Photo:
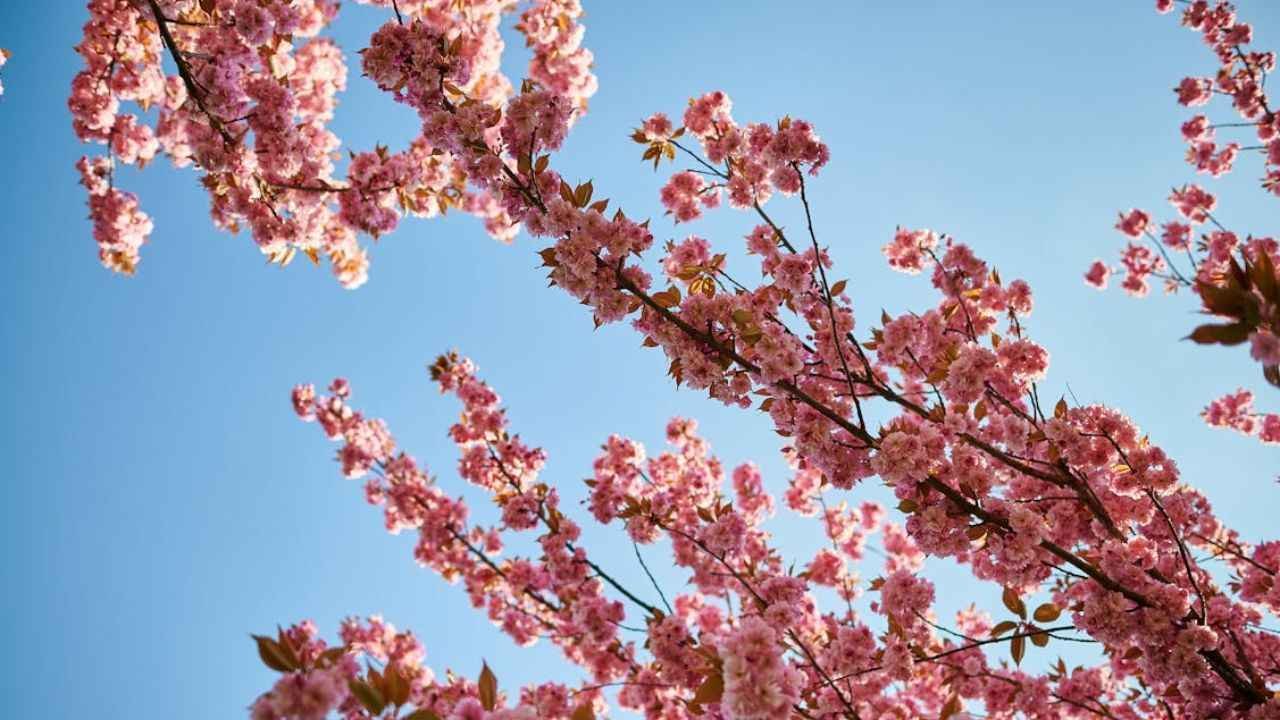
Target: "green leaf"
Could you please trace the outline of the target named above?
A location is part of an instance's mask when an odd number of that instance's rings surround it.
[[[401,719],[403,720],[442,720],[442,718],[431,710],[425,708],[416,710],[412,713]]]

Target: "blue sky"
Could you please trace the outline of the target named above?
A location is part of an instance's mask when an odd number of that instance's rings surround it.
[[[551,454],[546,475],[576,501],[598,446],[611,431],[632,436],[658,452],[667,417],[695,416],[726,464],[757,459],[774,491],[786,486],[776,438],[760,415],[725,410],[696,393],[672,389],[662,359],[625,326],[593,330],[589,316],[564,294],[546,288],[531,239],[497,245],[468,217],[408,223],[374,248],[370,284],[350,293],[307,263],[268,268],[247,239],[215,232],[194,175],[162,164],[120,177],[157,224],[137,278],[114,277],[98,266],[73,162],[85,151],[73,137],[65,105],[84,8],[69,1],[0,3],[0,45],[13,51],[0,104],[0,209],[4,265],[1,377],[7,397],[0,432],[10,470],[0,492],[0,635],[8,640],[0,669],[0,716],[234,718],[272,679],[257,661],[247,634],[308,617],[330,634],[344,615],[379,613],[423,637],[431,664],[473,674],[486,657],[505,685],[547,677],[558,655],[548,647],[514,650],[451,588],[411,562],[409,538],[387,536],[356,484],[339,478],[328,442],[292,417],[287,392],[295,382],[350,377],[358,406],[386,418],[403,444],[459,493],[454,451],[444,434],[458,407],[431,389],[423,365],[450,347],[471,355],[508,402],[514,427]],[[1137,301],[1084,288],[1079,276],[1094,257],[1112,257],[1122,238],[1111,229],[1116,210],[1137,204],[1167,215],[1167,188],[1196,178],[1182,159],[1171,86],[1185,74],[1210,72],[1212,59],[1194,35],[1153,14],[1150,1],[826,3],[650,1],[646,3],[587,2],[588,39],[602,87],[556,162],[566,176],[586,180],[634,216],[653,215],[658,240],[697,232],[736,253],[750,218],[724,211],[685,229],[654,212],[661,176],[641,164],[628,130],[653,110],[680,113],[688,96],[719,87],[731,94],[738,120],[771,120],[784,113],[813,120],[834,158],[811,190],[819,235],[831,249],[864,323],[932,301],[926,281],[890,273],[878,252],[897,225],[936,228],[970,243],[1004,275],[1030,280],[1039,301],[1029,329],[1052,352],[1053,368],[1041,391],[1055,399],[1069,385],[1081,402],[1106,401],[1127,411],[1178,460],[1186,478],[1206,491],[1221,515],[1251,540],[1274,528],[1276,450],[1202,425],[1195,413],[1211,398],[1241,384],[1263,390],[1258,371],[1241,350],[1201,349],[1179,341],[1197,321],[1186,299]],[[354,72],[334,126],[352,148],[404,143],[415,121]],[[1275,233],[1276,207],[1256,186],[1257,160],[1245,159],[1234,176],[1206,184],[1222,195],[1218,216],[1235,228]],[[361,47],[386,13],[347,2],[334,33],[349,53]],[[997,593],[935,563],[946,607],[976,599],[994,608]],[[635,582],[642,577],[620,536],[593,528],[587,533],[604,562]],[[1264,0],[1241,0],[1263,48],[1280,46],[1280,6]],[[816,545],[808,527],[783,514],[774,525],[800,561]],[[849,494],[852,501],[883,496],[868,485]],[[777,205],[784,222],[798,222],[794,206]]]

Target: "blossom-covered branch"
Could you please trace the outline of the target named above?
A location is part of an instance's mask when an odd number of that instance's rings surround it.
[[[454,208],[482,217],[490,234],[507,242],[518,230],[487,194],[469,187],[467,170],[421,136],[398,152],[383,147],[351,154],[342,180],[334,161],[342,141],[327,128],[347,79],[347,63],[337,45],[320,35],[337,14],[337,0],[266,2],[255,0],[92,0],[79,51],[86,65],[73,81],[69,104],[77,137],[106,146],[107,154],[80,160],[101,260],[112,271],[134,273],[153,225],[133,194],[115,188],[110,173],[117,163],[143,167],[163,153],[177,166],[199,169],[215,225],[233,233],[246,228],[268,260],[285,265],[300,253],[315,262],[325,255],[343,286],[358,287],[367,277],[368,255],[357,239],[361,233],[376,238],[394,230],[402,216],[433,217]],[[510,98],[513,86],[499,70],[502,45],[499,23],[517,4],[503,0],[407,0],[396,5],[399,20],[381,29],[362,58],[365,75],[410,105],[436,92],[460,92],[501,109]],[[583,47],[578,0],[535,0],[524,11],[517,26],[534,51],[528,74],[562,93],[577,114],[595,89],[590,52]],[[122,103],[133,103],[141,113],[123,111]],[[144,114],[153,107],[158,111],[153,123]],[[387,0],[364,0],[390,8]],[[166,58],[177,74],[166,74]]]
[[[624,321],[665,356],[672,378],[727,405],[761,412],[781,438],[793,475],[783,499],[791,510],[815,518],[823,547],[796,572],[765,526],[776,505],[755,465],[725,471],[688,419],[667,426],[669,450],[651,459],[635,441],[611,435],[594,465],[586,505],[596,522],[619,525],[635,545],[665,544],[688,589],[671,597],[649,576],[665,609],[581,547],[581,527],[561,506],[561,488],[540,478],[546,456],[511,433],[497,395],[462,357],[446,355],[432,366],[433,380],[463,403],[462,419],[449,431],[461,454],[457,474],[494,498],[501,520],[490,528],[468,523],[470,511],[397,446],[385,425],[350,408],[348,384],[336,380],[323,397],[307,384],[294,390],[295,410],[339,442],[343,474],[366,479],[366,499],[383,508],[388,530],[417,532],[416,559],[449,581],[461,581],[473,603],[519,645],[547,639],[592,682],[578,691],[529,689],[514,709],[500,703],[491,671],[460,691],[431,684],[419,668],[358,672],[359,643],[345,629],[342,648],[307,653],[311,629],[258,641],[282,679],[253,705],[260,718],[382,717],[440,718],[587,717],[604,710],[603,688],[617,688],[615,704],[656,719],[951,717],[972,708],[990,717],[1278,717],[1280,638],[1262,624],[1280,611],[1280,543],[1251,546],[1214,516],[1208,498],[1185,482],[1171,456],[1118,409],[1040,397],[1050,355],[1030,334],[1033,293],[1024,280],[1006,281],[967,245],[931,230],[899,228],[883,250],[892,269],[927,276],[937,295],[929,307],[859,318],[824,237],[808,190],[832,157],[812,124],[796,117],[740,124],[723,91],[693,98],[677,124],[658,112],[632,133],[646,163],[690,162],[669,177],[658,199],[679,224],[724,206],[747,213],[753,228],[728,241],[690,235],[654,251],[650,227],[609,206],[592,182],[569,183],[552,162],[594,88],[574,0],[535,0],[518,23],[535,54],[518,92],[498,74],[498,21],[517,4],[494,0],[377,2],[389,15],[360,55],[364,75],[421,119],[422,131],[407,150],[357,153],[339,181],[329,155],[339,144],[326,127],[346,71],[336,47],[317,36],[337,8],[327,2],[93,0],[72,105],[80,137],[109,145],[109,155],[81,162],[103,261],[131,272],[151,222],[112,177],[116,162],[143,164],[159,152],[202,169],[217,223],[231,230],[245,224],[270,258],[327,254],[345,285],[363,283],[365,261],[356,234],[385,235],[404,214],[432,215],[454,205],[484,216],[493,233],[510,237],[518,225],[540,241],[551,284],[587,306],[596,325]],[[1275,242],[1231,240],[1226,234],[1195,251],[1152,235],[1158,254],[1135,244],[1125,254],[1133,291],[1151,274],[1197,290],[1217,315],[1239,315],[1256,353],[1275,328]],[[1226,5],[1195,1],[1183,17],[1212,41],[1223,67],[1217,79],[1178,88],[1189,104],[1217,87],[1262,134],[1277,130],[1260,81],[1275,57],[1244,49],[1252,38]],[[936,617],[934,584],[922,573],[925,556],[949,558],[1002,591],[1005,620],[971,607],[949,627]],[[1028,647],[1073,639],[1098,645],[1092,665],[1033,673],[1020,668]],[[1217,224],[1211,194],[1190,185],[1173,194],[1187,222]],[[859,485],[874,477],[891,487],[905,522],[894,524],[877,505],[855,503]],[[864,586],[853,567],[876,531],[887,555],[882,574]],[[1196,147],[1198,165],[1221,174],[1245,147]],[[536,557],[502,557],[507,533],[537,531]],[[800,204],[805,224],[798,232],[777,221],[770,206],[790,197]],[[120,99],[161,107],[156,128],[117,110]],[[735,245],[762,274],[746,283],[729,273]],[[1118,225],[1135,240],[1149,233],[1146,213],[1131,210]],[[853,602],[869,589],[875,595],[864,615]],[[165,54],[179,74],[162,73]],[[1179,249],[1191,265],[1173,267]]]
[[[1173,190],[1169,199],[1180,217],[1157,226],[1146,211],[1134,208],[1122,213],[1115,227],[1130,239],[1120,257],[1125,276],[1120,286],[1129,294],[1141,298],[1149,292],[1149,278],[1161,279],[1167,292],[1187,289],[1199,297],[1202,311],[1216,320],[1195,328],[1187,337],[1198,344],[1249,345],[1251,357],[1261,365],[1266,382],[1280,388],[1280,244],[1271,235],[1241,235],[1216,218],[1217,196],[1197,184],[1185,184]],[[1181,136],[1188,146],[1187,160],[1200,173],[1216,179],[1232,171],[1241,153],[1248,157],[1260,153],[1265,174],[1260,184],[1268,193],[1280,197],[1280,120],[1265,90],[1265,79],[1276,68],[1276,53],[1251,49],[1254,29],[1247,23],[1239,21],[1230,2],[1185,1],[1180,24],[1198,33],[1216,57],[1218,68],[1215,77],[1184,77],[1174,90],[1178,102],[1187,107],[1207,107],[1216,96],[1228,97],[1238,118],[1213,120],[1201,113],[1181,124]],[[1254,411],[1253,393],[1243,388],[1211,402],[1201,414],[1208,425],[1229,428],[1271,444],[1280,443],[1280,414]],[[1093,262],[1085,276],[1086,282],[1102,290],[1113,270],[1100,260]],[[1253,132],[1257,144],[1244,145],[1234,140],[1218,146],[1218,131],[1229,135]],[[1156,9],[1165,14],[1175,9],[1175,0],[1158,0]]]

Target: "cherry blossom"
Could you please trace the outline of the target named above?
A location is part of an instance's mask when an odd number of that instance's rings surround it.
[[[1005,278],[961,239],[931,229],[899,227],[882,249],[888,265],[932,288],[922,308],[855,309],[846,277],[816,229],[809,190],[832,156],[811,122],[788,115],[740,123],[728,94],[714,89],[689,100],[678,128],[666,113],[652,113],[632,135],[654,167],[676,164],[657,200],[683,226],[710,212],[746,213],[744,231],[727,239],[704,232],[654,248],[653,227],[613,207],[591,180],[570,184],[553,162],[595,89],[576,0],[534,0],[516,22],[534,56],[518,88],[501,74],[501,19],[521,6],[505,0],[374,0],[388,15],[359,56],[363,75],[420,119],[422,134],[404,147],[349,151],[341,180],[332,158],[342,142],[327,129],[348,76],[342,54],[321,34],[338,10],[330,1],[92,0],[69,104],[77,136],[106,150],[79,163],[103,264],[131,273],[152,226],[133,196],[113,185],[116,163],[143,166],[158,155],[201,171],[215,225],[246,230],[271,260],[326,256],[344,286],[366,282],[368,259],[359,237],[390,234],[406,216],[432,217],[453,208],[479,215],[492,234],[510,240],[520,227],[537,243],[552,286],[581,303],[596,325],[622,323],[659,354],[675,382],[760,417],[779,437],[790,475],[780,504],[755,464],[725,465],[690,418],[672,418],[656,453],[637,440],[603,433],[577,507],[564,480],[549,480],[547,454],[512,430],[500,397],[468,359],[450,352],[430,365],[431,380],[462,407],[448,434],[457,451],[453,474],[438,478],[396,441],[388,424],[355,408],[348,381],[294,387],[292,409],[335,444],[339,473],[358,482],[390,533],[411,532],[417,563],[454,585],[516,646],[548,641],[586,682],[577,689],[553,682],[502,694],[494,670],[436,676],[416,638],[376,618],[347,620],[331,648],[307,622],[255,639],[261,660],[280,676],[250,707],[253,718],[445,718],[461,720],[598,717],[611,704],[652,719],[809,717],[1249,718],[1277,718],[1280,638],[1263,623],[1276,615],[1276,542],[1247,543],[1221,521],[1172,456],[1118,408],[1042,396],[1052,354],[1033,335],[1030,284]],[[1217,321],[1192,331],[1195,340],[1242,346],[1277,380],[1277,242],[1220,226],[1213,192],[1185,183],[1169,196],[1178,218],[1164,222],[1136,207],[1121,214],[1123,289],[1144,296],[1153,279],[1194,290]],[[1216,52],[1219,73],[1178,83],[1178,101],[1207,109],[1223,93],[1267,147],[1264,187],[1275,191],[1277,127],[1261,83],[1275,56],[1247,49],[1253,34],[1228,4],[1191,0],[1181,17]],[[942,615],[926,558],[946,559],[1000,594],[1002,607]],[[1242,164],[1244,143],[1217,144],[1217,124],[1194,118],[1181,128],[1193,165],[1212,179]],[[1208,405],[1206,423],[1280,441],[1280,417],[1256,412],[1244,389]],[[585,516],[631,544],[647,584],[627,584],[585,546]],[[770,524],[778,508],[819,523],[821,547],[796,555],[776,542]],[[1074,640],[1097,649],[1082,666],[1023,663],[1028,652]],[[461,500],[453,475],[492,501],[491,518]],[[859,497],[867,481],[888,486],[896,513]],[[664,588],[644,560],[657,552],[681,583]],[[1085,280],[1103,287],[1111,268],[1097,260]],[[784,201],[803,221],[784,226],[773,214]],[[731,275],[735,250],[759,279]]]

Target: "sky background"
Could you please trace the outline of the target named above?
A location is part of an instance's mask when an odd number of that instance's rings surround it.
[[[99,268],[74,163],[81,153],[64,106],[85,11],[81,2],[0,2],[0,45],[12,50],[0,106],[0,226],[4,230],[0,377],[6,397],[0,432],[9,470],[0,490],[0,717],[213,718],[237,717],[273,677],[257,660],[248,633],[311,617],[330,638],[344,615],[379,613],[423,638],[430,664],[474,675],[485,657],[506,687],[532,680],[569,680],[550,645],[516,650],[453,588],[412,563],[410,537],[389,537],[356,483],[342,479],[319,429],[295,421],[287,398],[292,384],[348,376],[358,408],[387,419],[397,438],[449,488],[465,493],[445,431],[459,409],[432,389],[423,365],[450,347],[470,355],[505,399],[514,428],[551,455],[544,478],[559,484],[573,507],[600,443],[614,431],[661,451],[664,422],[673,415],[695,416],[727,467],[754,458],[776,492],[788,478],[764,415],[725,409],[696,392],[674,390],[661,357],[624,325],[593,331],[590,317],[564,293],[546,288],[531,239],[495,244],[469,216],[406,222],[372,251],[371,282],[352,293],[306,262],[269,268],[247,239],[214,231],[195,175],[163,163],[118,177],[156,222],[137,277],[123,278]],[[811,189],[820,239],[829,246],[864,324],[934,302],[926,280],[888,271],[879,252],[897,225],[937,228],[970,243],[1008,279],[1025,277],[1037,293],[1029,330],[1053,355],[1042,396],[1055,399],[1069,386],[1081,402],[1105,401],[1126,411],[1178,460],[1186,479],[1206,491],[1222,517],[1250,540],[1275,532],[1277,450],[1203,425],[1196,415],[1207,401],[1242,384],[1262,391],[1261,374],[1242,349],[1204,349],[1179,341],[1197,321],[1188,298],[1134,300],[1085,288],[1080,275],[1094,257],[1113,258],[1123,239],[1112,228],[1116,211],[1136,204],[1168,217],[1168,187],[1197,179],[1183,160],[1177,126],[1187,115],[1168,90],[1184,75],[1212,71],[1212,57],[1194,34],[1134,2],[684,2],[651,0],[645,3],[588,2],[585,23],[602,88],[555,162],[569,179],[587,180],[634,216],[652,215],[658,241],[698,232],[736,255],[751,218],[725,210],[686,228],[662,216],[655,196],[670,166],[655,176],[627,135],[642,117],[660,109],[677,118],[689,96],[720,88],[732,95],[738,121],[771,121],[786,113],[813,121],[834,157]],[[380,94],[354,67],[333,127],[352,148],[402,144],[413,135],[415,117]],[[1236,229],[1275,232],[1276,204],[1257,187],[1260,159],[1248,156],[1229,179],[1203,182],[1222,196],[1218,217]],[[946,610],[974,601],[996,609],[998,590],[968,582],[953,567],[930,562]],[[589,544],[603,563],[644,591],[631,549],[618,533],[588,525]],[[332,31],[348,53],[359,49],[388,13],[347,2]],[[1239,2],[1263,48],[1280,46],[1280,5],[1264,0]],[[798,563],[818,545],[812,526],[783,511],[772,525]],[[656,547],[648,552],[670,594],[680,586]],[[852,502],[885,496],[869,483],[847,494]],[[793,202],[774,201],[783,224],[798,222]],[[516,41],[508,73],[519,79],[524,55]],[[1030,648],[1028,662],[1051,660],[1054,653]],[[861,570],[867,580],[879,574],[874,554]],[[1228,107],[1216,105],[1211,118],[1235,119]]]

